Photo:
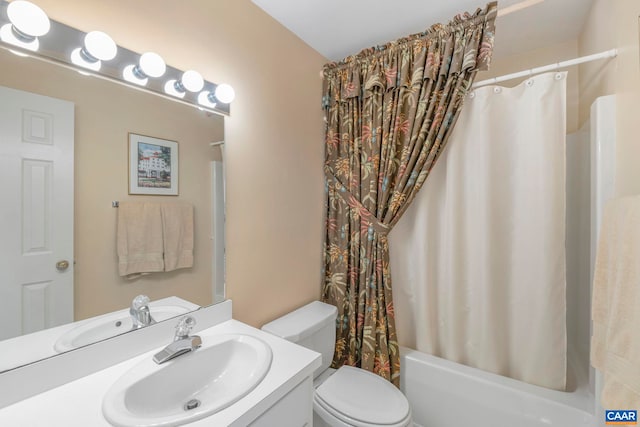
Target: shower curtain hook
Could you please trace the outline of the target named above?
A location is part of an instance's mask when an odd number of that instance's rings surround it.
[[[529,69],[527,73],[528,73],[528,77],[524,83],[527,87],[531,87],[533,84],[533,78],[532,80],[533,74],[533,69]]]
[[[562,67],[560,62],[559,61],[556,65],[556,73],[555,78],[556,80],[560,80],[562,79],[562,75],[560,71]]]

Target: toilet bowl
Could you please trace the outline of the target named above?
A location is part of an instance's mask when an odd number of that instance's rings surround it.
[[[324,426],[339,427],[346,426],[367,427],[374,426],[403,427],[411,425],[411,411],[406,397],[394,386],[389,382],[381,377],[365,370],[349,366],[343,366],[316,387],[314,395],[314,426]]]
[[[411,410],[407,399],[394,385],[377,375],[356,367],[344,366],[336,370],[329,368],[333,357],[335,342],[335,321],[337,314],[336,307],[321,302],[315,301],[263,326],[262,330],[301,345],[322,354],[322,364],[314,373],[314,391],[313,402],[315,427],[402,427],[411,426]]]

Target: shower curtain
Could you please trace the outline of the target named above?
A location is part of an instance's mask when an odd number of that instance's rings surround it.
[[[483,87],[470,93],[450,141],[421,191],[389,236],[397,329],[400,344],[461,363],[552,389],[564,390],[566,382],[565,213],[565,181],[566,73],[551,73],[534,77],[513,88]]]

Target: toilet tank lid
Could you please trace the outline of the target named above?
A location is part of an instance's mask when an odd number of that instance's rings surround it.
[[[314,301],[264,325],[262,330],[290,341],[295,342],[299,342],[320,329],[330,324],[335,324],[337,313],[337,307],[318,301]]]

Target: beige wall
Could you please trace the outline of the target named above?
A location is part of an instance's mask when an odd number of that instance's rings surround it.
[[[616,136],[616,163],[615,196],[640,194],[640,169],[637,162],[640,157],[640,122],[639,118],[640,104],[639,16],[640,12],[640,3],[636,0],[595,0],[589,16],[579,40],[580,55],[585,55],[613,48],[618,48],[618,58],[605,62],[600,61],[581,66],[580,77],[581,100],[580,105],[580,117],[582,121],[588,117],[590,106],[597,96],[616,94],[617,113]]]
[[[74,238],[75,260],[74,313],[77,320],[126,307],[137,294],[146,294],[153,299],[176,295],[202,305],[210,304],[212,299],[211,287],[210,198],[210,163],[215,154],[208,143],[223,136],[223,118],[218,116],[209,117],[196,109],[103,80],[80,75],[74,71],[31,59],[18,57],[0,48],[0,85],[67,100],[75,103],[75,169]],[[195,214],[194,267],[169,273],[155,274],[131,281],[118,277],[115,238],[117,210],[111,207],[112,200],[125,201],[182,201],[194,204]],[[176,197],[128,196],[128,132],[178,141],[180,195]]]
[[[108,0],[37,0],[38,4],[54,19],[85,31],[98,29],[107,32],[123,47],[140,52],[153,50],[163,56],[169,65],[183,69],[195,68],[209,81],[230,83],[236,89],[236,98],[231,107],[231,117],[225,119],[227,183],[227,295],[234,302],[234,317],[257,326],[307,302],[320,296],[323,199],[323,155],[320,69],[325,62],[324,58],[247,0],[193,0],[186,2],[167,0]],[[80,257],[85,246],[90,251],[97,245],[81,243],[87,236],[78,238],[77,251]]]
[[[570,40],[565,42],[518,54],[502,58],[493,59],[490,70],[479,73],[476,79],[477,82],[491,78],[505,75],[555,63],[562,61],[576,58],[578,55],[578,40]],[[579,88],[578,67],[570,67],[567,81],[567,133],[572,133],[579,129],[579,122],[578,118],[579,106]],[[511,87],[515,86],[525,80],[525,78],[521,78],[500,83],[500,85]]]

